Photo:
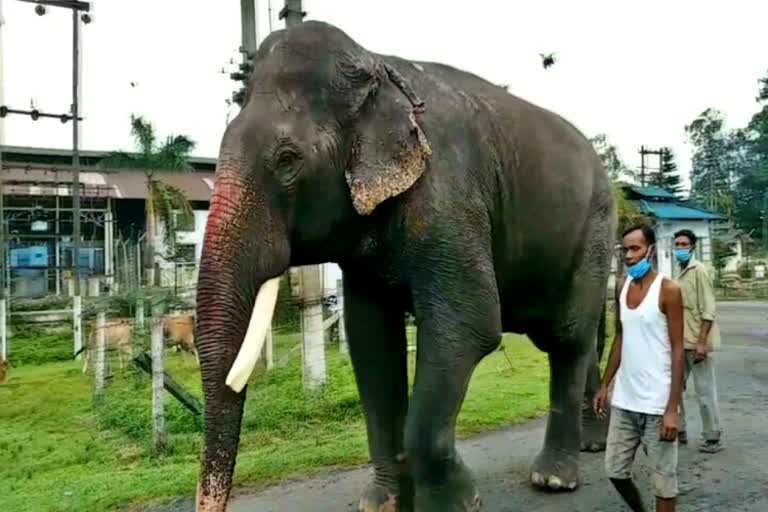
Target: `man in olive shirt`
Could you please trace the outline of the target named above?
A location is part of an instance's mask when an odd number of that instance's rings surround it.
[[[684,342],[686,369],[684,378],[686,383],[689,375],[693,374],[694,388],[698,399],[702,423],[702,431],[703,441],[699,448],[701,452],[714,453],[722,449],[720,419],[713,358],[712,352],[720,345],[719,329],[715,321],[716,313],[715,295],[711,279],[705,266],[693,257],[698,237],[690,230],[682,230],[675,233],[675,255],[681,267],[681,274],[678,279],[682,292],[684,311]],[[683,444],[687,443],[685,412],[681,401],[679,440]]]

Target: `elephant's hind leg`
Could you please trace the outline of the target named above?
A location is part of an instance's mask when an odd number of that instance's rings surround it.
[[[553,321],[551,327],[531,335],[537,345],[548,347],[550,370],[550,408],[544,444],[532,467],[531,480],[534,485],[555,490],[573,490],[579,485],[578,470],[578,458],[581,446],[582,421],[582,410],[588,373],[591,367],[597,364],[597,336],[601,312],[605,306],[610,258],[615,222],[610,222],[612,203],[604,201],[594,209],[584,240],[584,252],[571,280],[570,286],[565,288],[563,300],[553,312]]]
[[[582,407],[582,425],[581,450],[588,452],[597,452],[605,450],[609,420],[609,412],[602,418],[598,417],[594,410],[593,405],[594,398],[599,390],[601,383],[601,378],[599,365],[602,359],[605,346],[606,330],[606,318],[607,314],[606,307],[603,306],[597,333],[597,349],[592,360],[589,365],[585,392]]]
[[[370,277],[356,277],[348,272],[344,273],[345,320],[350,354],[359,391],[365,412],[370,454],[374,469],[374,479],[363,492],[358,508],[362,512],[413,512],[413,483],[404,454],[403,439],[405,421],[408,407],[407,344],[405,329],[405,313],[387,294],[387,290],[371,290]]]
[[[531,480],[534,485],[555,490],[575,490],[579,483],[578,468],[578,455],[580,450],[581,408],[585,385],[588,365],[592,359],[589,354],[582,350],[565,351],[563,345],[576,345],[584,340],[570,339],[550,341],[555,345],[562,344],[560,349],[555,348],[549,353],[550,375],[550,407],[543,448],[535,460],[531,472]]]

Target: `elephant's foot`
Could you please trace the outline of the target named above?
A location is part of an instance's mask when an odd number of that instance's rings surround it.
[[[417,491],[417,511],[434,512],[442,511],[449,512],[479,512],[482,508],[482,501],[478,493],[467,497],[461,496],[457,496],[456,492],[452,490],[446,490],[439,495],[430,495],[423,497],[418,497]]]
[[[609,421],[609,412],[602,418],[597,417],[591,404],[585,404],[582,410],[582,429],[580,450],[586,452],[600,452],[605,450]]]
[[[482,507],[482,501],[475,486],[471,472],[461,461],[457,461],[446,478],[441,478],[439,484],[432,483],[433,479],[428,474],[427,478],[431,485],[421,484],[416,484],[416,510],[420,512],[479,512]]]
[[[539,454],[533,464],[530,477],[533,484],[538,487],[558,491],[573,491],[579,486],[577,453],[569,454],[567,452],[548,449],[545,447]]]
[[[396,464],[385,464],[377,466],[375,479],[366,486],[358,505],[358,512],[414,512],[414,484],[405,454],[398,454],[395,458]],[[391,475],[395,475],[393,480]]]
[[[385,488],[375,483],[370,483],[366,488],[359,502],[358,509],[359,512],[407,512],[402,508],[398,507],[398,496],[394,494]]]

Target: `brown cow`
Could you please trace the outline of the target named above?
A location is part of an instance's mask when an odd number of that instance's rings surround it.
[[[166,315],[163,319],[163,334],[166,347],[191,353],[195,356],[195,360],[199,363],[198,355],[194,344],[195,336],[195,321],[193,315]],[[133,332],[133,319],[121,319],[106,322],[105,328],[106,334],[106,342],[105,349],[118,349],[121,370],[123,367],[123,354],[132,357]],[[98,329],[94,321],[89,338],[89,349],[86,356],[82,373],[86,373],[91,349],[95,348],[96,336]]]
[[[4,384],[6,380],[9,372],[10,366],[8,360],[2,359],[4,360],[0,360],[0,384]]]
[[[177,350],[179,349],[193,354],[199,366],[199,360],[195,344],[195,320],[194,315],[188,314],[178,314],[176,315],[168,315],[164,317],[164,335],[167,347],[172,347]]]
[[[107,320],[103,328],[105,332],[105,350],[117,349],[120,363],[120,369],[124,368],[123,356],[125,355],[130,359],[132,356],[133,334],[133,327],[132,320],[128,319]],[[95,349],[99,328],[94,320],[91,325],[88,341],[88,349],[84,359],[83,374],[87,372],[91,351]]]

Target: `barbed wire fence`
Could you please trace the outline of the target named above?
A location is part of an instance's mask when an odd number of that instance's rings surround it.
[[[198,264],[163,260],[160,266],[160,287],[146,288],[142,281],[142,243],[117,239],[114,246],[114,271],[112,276],[102,276],[99,286],[89,287],[90,294],[84,304],[84,358],[82,370],[92,381],[94,404],[96,408],[108,403],[110,397],[109,386],[124,373],[129,372],[134,376],[134,383],[146,385],[151,379],[153,442],[156,453],[162,453],[169,441],[165,424],[166,391],[185,406],[193,416],[202,415],[199,374],[190,379],[190,369],[167,364],[165,348],[179,349],[183,359],[187,352],[194,357],[195,366],[199,365],[195,344],[195,307]],[[291,281],[296,272],[288,272],[282,278],[277,305],[267,343],[252,381],[264,381],[271,371],[301,364],[306,389],[314,389],[327,383],[328,357],[335,353],[347,355],[344,332],[340,282],[328,287],[321,283],[322,294],[299,297]],[[303,312],[321,305],[321,333],[307,331],[308,322],[302,320]],[[322,340],[320,346],[307,343],[313,336]]]

